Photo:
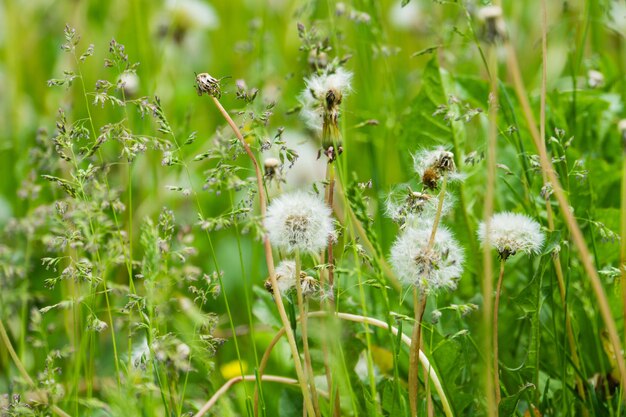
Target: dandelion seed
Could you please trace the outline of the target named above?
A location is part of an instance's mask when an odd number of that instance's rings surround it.
[[[496,249],[501,259],[505,260],[516,253],[521,252],[531,255],[539,252],[544,244],[545,237],[538,222],[523,214],[519,214],[508,212],[494,214],[491,219],[490,226],[489,244]],[[478,228],[478,238],[483,244],[487,241],[486,232],[486,226],[483,221]]]
[[[329,238],[334,236],[334,228],[330,208],[318,198],[303,192],[294,192],[274,199],[267,210],[265,225],[270,241],[273,244],[289,253],[296,251],[309,252],[319,252],[327,246]]]
[[[423,223],[418,226],[413,225],[406,228],[397,239],[391,250],[391,263],[400,280],[406,284],[417,286],[422,293],[426,293],[440,289],[455,289],[458,281],[463,271],[464,252],[449,230],[441,225],[437,228],[433,245],[429,248],[429,241],[432,230],[431,224]]]

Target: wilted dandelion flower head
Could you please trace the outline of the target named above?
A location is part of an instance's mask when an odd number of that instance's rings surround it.
[[[296,265],[294,260],[284,260],[275,268],[275,275],[278,288],[281,294],[286,294],[290,291],[295,288],[296,282]],[[319,282],[314,278],[307,275],[304,271],[300,271],[300,283],[303,295],[310,295],[319,291]],[[265,283],[266,290],[273,294],[273,287],[270,279],[268,278]]]
[[[508,212],[494,214],[490,222],[489,244],[496,249],[500,257],[505,260],[510,256],[514,255],[519,252],[530,254],[535,254],[540,251],[544,243],[545,237],[538,222],[526,215]],[[484,222],[479,225],[478,234],[478,238],[484,245],[487,241],[486,230],[486,226]]]
[[[464,179],[462,175],[458,173],[454,159],[454,154],[441,147],[437,147],[433,149],[427,149],[419,151],[413,156],[414,160],[414,169],[419,176],[425,188],[430,189],[436,189],[441,178],[446,174],[450,180],[459,180]]]
[[[308,127],[316,131],[322,131],[325,123],[337,123],[337,119],[339,114],[339,107],[344,96],[348,94],[351,90],[352,73],[341,67],[331,69],[327,69],[320,74],[313,75],[305,80],[306,86],[300,97],[300,101],[302,105],[301,115]]]
[[[334,227],[330,208],[319,198],[303,192],[295,192],[275,198],[268,208],[265,223],[265,227],[271,243],[289,253],[298,250],[304,252],[319,252],[327,246],[329,238],[334,236]]]
[[[394,221],[400,224],[409,224],[426,219],[430,219],[434,218],[438,209],[439,201],[437,197],[430,194],[411,190],[400,187],[394,190],[388,195],[385,203],[386,215]],[[440,216],[446,216],[455,205],[455,197],[446,191]]]
[[[422,222],[420,226],[412,225],[406,228],[396,240],[391,250],[391,263],[400,280],[405,284],[417,286],[422,293],[426,293],[440,289],[455,289],[458,281],[463,271],[464,252],[449,230],[443,226],[439,226],[436,232],[434,242],[431,248],[428,247],[432,229],[432,224]]]

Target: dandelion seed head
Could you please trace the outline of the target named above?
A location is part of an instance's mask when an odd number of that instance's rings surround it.
[[[414,168],[426,188],[431,189],[435,189],[443,175],[447,175],[450,181],[455,181],[462,180],[463,176],[457,171],[453,153],[440,146],[433,149],[425,149],[416,153],[413,157],[414,161]]]
[[[432,227],[431,222],[423,222],[419,225],[412,225],[404,229],[392,247],[391,252],[391,263],[400,280],[405,284],[417,286],[423,294],[441,289],[455,289],[458,281],[463,271],[464,252],[450,231],[445,227],[440,225],[437,230],[432,248],[428,248]]]
[[[131,98],[136,96],[139,91],[139,79],[138,75],[134,72],[129,71],[125,71],[120,75],[119,79],[118,84],[123,90],[126,98]]]
[[[330,208],[320,199],[304,192],[294,192],[274,199],[268,208],[265,222],[265,226],[271,243],[289,253],[298,250],[304,252],[319,252],[327,246],[328,239],[334,236],[334,227]]]
[[[522,214],[507,212],[494,214],[490,222],[490,229],[488,239],[486,235],[486,226],[484,222],[479,225],[478,234],[479,241],[484,244],[488,240],[490,245],[495,248],[501,258],[505,259],[519,252],[522,252],[530,255],[538,253],[541,249],[545,240],[545,236],[538,222],[526,215]]]
[[[308,127],[316,131],[321,131],[323,127],[324,117],[331,113],[336,118],[338,114],[338,107],[341,103],[344,96],[348,94],[351,90],[352,73],[338,66],[333,72],[326,70],[321,74],[316,74],[305,80],[306,87],[300,96],[300,100],[302,107],[300,112],[301,116],[306,123]]]

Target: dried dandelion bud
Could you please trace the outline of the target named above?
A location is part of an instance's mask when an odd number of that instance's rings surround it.
[[[265,176],[270,179],[274,179],[278,176],[281,165],[282,165],[279,159],[271,157],[269,157],[264,160],[264,168]]]
[[[463,271],[464,252],[449,230],[445,227],[440,225],[437,229],[433,245],[429,249],[429,243],[432,227],[429,221],[416,226],[407,227],[396,240],[391,250],[391,263],[400,280],[406,284],[416,286],[423,294],[440,289],[455,289],[458,281]]]
[[[492,247],[496,249],[501,259],[505,260],[519,252],[529,254],[535,254],[540,251],[544,243],[545,237],[538,222],[526,215],[507,212],[494,214],[491,219],[488,240],[486,234],[486,226],[484,222],[481,223],[478,230],[478,237],[481,243],[485,244],[487,240]]]
[[[267,215],[265,221],[265,226],[271,243],[289,253],[297,251],[318,253],[327,246],[329,237],[334,237],[334,227],[330,209],[323,201],[318,198],[303,192],[297,192],[281,196],[273,200],[267,210]]]
[[[440,176],[437,170],[431,167],[425,169],[423,174],[421,180],[425,188],[432,190],[436,189],[438,187],[438,183]]]
[[[497,41],[506,39],[506,28],[501,7],[499,6],[492,5],[483,7],[478,11],[477,16],[484,24],[482,36],[483,35],[484,40],[490,43],[494,43]]]
[[[219,99],[221,97],[220,80],[213,77],[207,73],[201,73],[196,76],[196,87],[197,91],[200,96],[205,93]]]
[[[327,69],[321,74],[315,75],[305,80],[307,86],[299,98],[302,105],[301,116],[309,127],[315,131],[321,133],[322,147],[327,152],[331,146],[335,148],[328,158],[332,161],[341,151],[341,137],[338,125],[338,119],[340,112],[340,106],[344,96],[350,92],[351,86],[352,73],[340,67],[332,70]]]

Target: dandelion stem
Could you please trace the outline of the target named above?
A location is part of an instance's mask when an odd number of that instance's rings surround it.
[[[273,289],[273,297],[277,307],[283,325],[286,329],[286,333],[294,361],[294,366],[303,395],[306,409],[310,416],[315,415],[313,405],[308,391],[301,361],[293,332],[291,329],[289,320],[286,313],[276,278],[271,245],[267,233],[263,238],[264,248],[267,266],[271,284]],[[213,102],[229,125],[244,148],[254,167],[255,171],[259,196],[259,201],[262,219],[265,219],[266,209],[266,199],[263,184],[263,177],[258,162],[237,126],[216,97],[211,96]]]
[[[437,229],[440,222],[447,183],[447,175],[444,174],[441,188],[439,196],[438,201],[437,211],[433,223],[433,225],[427,248],[427,252],[433,248],[435,240]]]
[[[308,381],[312,398],[313,405],[316,417],[320,417],[319,405],[317,398],[317,394],[314,381],[314,374],[310,354],[308,340],[308,321],[307,317],[308,307],[308,300],[305,300],[302,290],[301,269],[301,260],[299,250],[295,250],[295,261],[296,269],[295,273],[296,279],[296,289],[298,308],[301,319],[301,334],[303,346],[303,351],[305,367],[304,371]]]
[[[421,325],[426,303],[426,297],[424,293],[419,291],[418,286],[413,286],[414,317],[415,319],[411,340],[409,355],[409,372],[408,381],[409,399],[412,417],[417,417],[418,411],[419,365],[420,355]]]
[[[498,416],[498,403],[494,390],[492,374],[492,350],[493,346],[491,330],[493,285],[493,267],[490,242],[491,228],[491,219],[494,208],[496,165],[496,146],[498,131],[497,121],[498,115],[498,73],[497,46],[491,43],[488,53],[488,68],[490,76],[489,111],[489,121],[487,155],[487,180],[484,209],[485,239],[483,250],[483,329],[485,333],[483,340],[486,356],[486,376],[485,387],[487,403],[487,415],[491,417]]]
[[[496,404],[499,404],[501,400],[501,396],[499,372],[498,343],[498,313],[503,279],[505,267],[505,259],[501,259],[499,277],[497,282],[494,305],[493,314],[493,366],[494,374],[493,372]]]

